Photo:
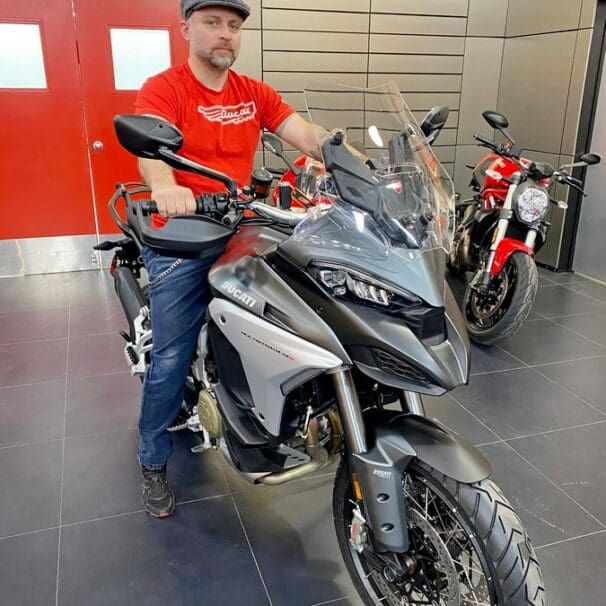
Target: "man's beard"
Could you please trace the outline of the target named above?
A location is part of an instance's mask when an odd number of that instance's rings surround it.
[[[215,54],[215,51],[207,52],[200,50],[197,53],[198,58],[217,69],[224,70],[230,68],[236,60],[236,53],[233,51],[229,51],[229,54],[224,52]]]

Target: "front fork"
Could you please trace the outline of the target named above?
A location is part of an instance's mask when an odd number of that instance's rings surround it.
[[[416,452],[404,438],[399,436],[390,436],[378,444],[379,440],[368,449],[364,420],[352,375],[349,369],[343,368],[333,372],[333,377],[341,419],[343,426],[356,498],[363,498],[367,517],[366,521],[372,529],[375,546],[378,551],[387,551],[401,553],[408,551],[409,543],[405,498],[402,486],[402,476],[411,460],[416,456]],[[425,413],[420,394],[403,390],[401,397],[402,409],[423,417]]]
[[[504,204],[501,210],[500,217],[492,241],[482,274],[476,284],[476,288],[481,291],[486,291],[490,283],[492,273],[491,271],[494,263],[497,250],[500,243],[505,238],[510,221],[513,215],[513,197],[521,179],[521,173],[514,173]]]

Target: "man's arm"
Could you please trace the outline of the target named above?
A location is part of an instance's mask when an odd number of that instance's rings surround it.
[[[275,132],[279,137],[308,156],[321,160],[321,146],[328,134],[324,128],[312,124],[303,119],[299,114],[295,113],[285,119]]]
[[[312,124],[303,119],[300,115],[295,113],[288,117],[276,130],[275,134],[285,141],[298,149],[304,154],[312,157],[318,160],[322,160],[321,147],[325,140],[329,136],[329,132],[320,126]],[[351,151],[354,156],[364,163],[369,159],[366,156],[346,143],[347,148]]]
[[[177,185],[174,176],[173,170],[161,160],[156,160],[140,158],[138,162],[139,170],[144,180],[152,191],[151,196],[157,205],[159,213],[163,216],[169,216],[191,214],[196,212],[196,203],[192,191],[188,188]]]

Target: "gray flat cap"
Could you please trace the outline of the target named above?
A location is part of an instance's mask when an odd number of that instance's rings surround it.
[[[193,12],[200,9],[208,7],[219,7],[232,9],[239,13],[244,21],[250,14],[251,10],[247,3],[243,0],[181,0],[181,11],[183,19],[188,19]]]

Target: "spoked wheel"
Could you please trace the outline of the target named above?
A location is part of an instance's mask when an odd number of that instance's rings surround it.
[[[499,274],[493,277],[486,291],[480,291],[471,285],[467,287],[464,298],[463,307],[466,323],[471,339],[479,344],[488,345],[494,344],[514,334],[519,329],[530,313],[536,295],[538,284],[538,273],[534,259],[525,253],[515,251]]]
[[[363,503],[354,502],[347,464],[343,462],[338,471],[334,489],[333,502],[336,532],[341,552],[354,583],[365,605],[405,606],[410,605],[459,606],[536,606],[545,604],[542,576],[533,548],[519,519],[497,486],[489,479],[473,485],[459,483],[414,461],[408,468],[402,482],[406,500],[410,548],[406,554],[377,553],[373,546],[372,533],[364,518]]]

